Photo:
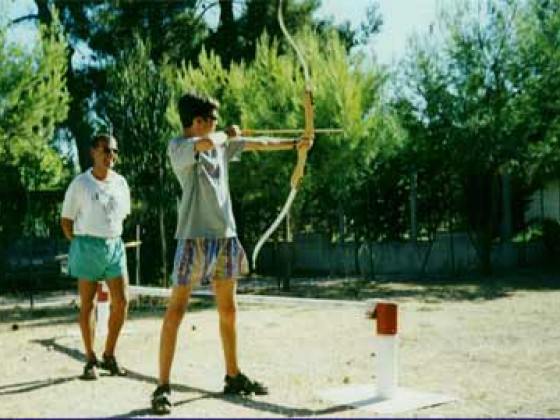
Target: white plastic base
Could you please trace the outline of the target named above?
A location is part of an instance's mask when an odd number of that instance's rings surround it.
[[[337,388],[333,388],[317,392],[318,396],[325,401],[331,402],[337,405],[353,407],[362,410],[373,412],[379,414],[395,414],[422,408],[438,405],[458,400],[456,398],[440,394],[421,392],[404,388],[396,388],[393,398],[387,398],[379,396],[375,384],[365,384],[367,385],[348,386]]]

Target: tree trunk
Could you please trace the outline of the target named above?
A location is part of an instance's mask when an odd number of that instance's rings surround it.
[[[338,246],[338,255],[339,269],[340,267],[342,272],[346,275],[346,266],[344,256],[344,240],[345,232],[344,209],[341,199],[338,202],[338,231],[339,235]]]
[[[232,0],[219,0],[220,12],[218,28],[224,28],[224,30],[228,30],[232,27],[234,23],[233,2]]]
[[[167,250],[165,232],[164,209],[161,203],[158,210],[159,214],[160,235],[161,245],[162,269],[163,283],[164,288],[168,286],[168,280],[167,257]]]
[[[286,257],[286,263],[287,261],[285,276],[284,274],[282,285],[282,291],[289,291],[291,287],[290,281],[292,275],[293,253],[293,243],[291,235],[290,222],[290,211],[288,211],[285,218],[286,234],[285,239],[287,256]]]
[[[418,230],[417,221],[417,173],[413,172],[411,175],[410,200],[410,239],[413,244],[417,243]]]
[[[163,180],[163,159],[160,158],[159,172],[160,190],[160,197],[158,209],[159,215],[160,234],[161,244],[162,268],[163,282],[163,286],[166,287],[168,286],[168,279],[167,256],[166,233],[165,226],[165,216],[164,214],[165,210],[163,205],[164,201],[163,193],[164,189]]]
[[[502,223],[502,239],[503,243],[509,243],[512,238],[512,203],[511,180],[511,176],[506,174],[502,175],[502,212],[503,216]]]
[[[221,58],[226,67],[233,61],[236,48],[231,48],[236,45],[237,34],[233,10],[233,0],[219,0],[220,12],[218,28],[216,32],[216,43],[217,51],[221,51]]]
[[[508,174],[503,174],[501,178],[502,184],[502,243],[505,260],[504,262],[507,268],[515,266],[515,259],[514,250],[512,242],[513,231],[512,224],[512,187],[511,176]]]

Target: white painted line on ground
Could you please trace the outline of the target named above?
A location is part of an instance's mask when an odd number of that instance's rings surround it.
[[[275,296],[254,295],[242,294],[238,293],[237,296],[238,301],[244,303],[261,303],[283,305],[310,305],[358,307],[364,305],[369,305],[372,301],[359,301],[339,300],[325,299],[303,298]],[[169,297],[171,292],[170,288],[138,286],[129,285],[129,291],[131,295],[138,295],[156,297]],[[208,290],[194,290],[191,296],[204,297],[212,297],[213,293]]]

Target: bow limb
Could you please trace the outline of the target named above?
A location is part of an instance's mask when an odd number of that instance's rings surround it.
[[[313,99],[311,81],[307,64],[301,50],[290,35],[285,26],[282,11],[282,5],[283,1],[279,0],[278,7],[278,20],[281,30],[291,46],[295,51],[303,71],[305,80],[304,107],[305,126],[301,140],[307,140],[312,142],[314,137],[314,118]],[[260,250],[264,244],[279,226],[286,216],[296,196],[300,181],[302,179],[307,158],[308,147],[299,147],[297,155],[297,162],[292,174],[291,181],[291,189],[288,197],[276,219],[259,240],[255,246],[252,256],[252,261],[253,269],[256,269],[256,263]]]

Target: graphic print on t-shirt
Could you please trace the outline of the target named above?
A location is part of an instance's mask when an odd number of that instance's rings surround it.
[[[211,150],[201,155],[200,163],[202,164],[203,169],[210,178],[214,180],[218,180],[220,176],[220,171],[219,158],[217,150]]]
[[[116,196],[109,194],[103,190],[100,189],[92,194],[91,199],[94,203],[99,205],[103,211],[108,222],[114,219],[117,215],[117,210],[118,206]]]

